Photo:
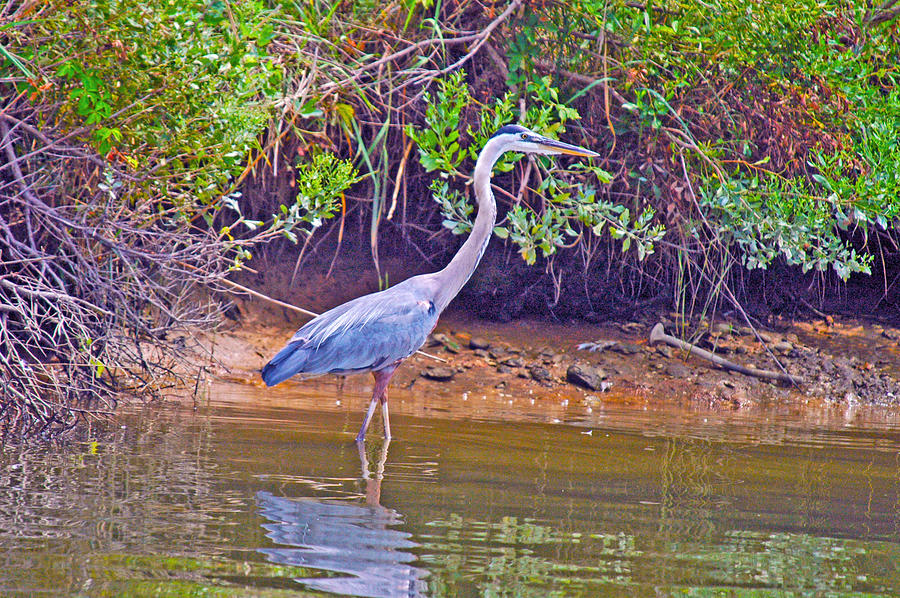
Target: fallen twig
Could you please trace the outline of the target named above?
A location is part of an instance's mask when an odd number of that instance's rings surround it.
[[[788,374],[739,365],[720,356],[679,339],[665,333],[663,323],[657,323],[651,330],[649,341],[650,345],[663,342],[675,348],[683,350],[690,354],[700,357],[718,365],[724,369],[736,371],[743,374],[765,379],[780,381],[795,385],[800,385],[804,382],[802,377]]]

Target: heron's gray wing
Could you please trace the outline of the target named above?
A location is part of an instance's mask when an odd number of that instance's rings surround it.
[[[437,321],[438,315],[433,302],[427,299],[413,285],[399,285],[390,289],[358,298],[324,313],[301,328],[290,341],[308,353],[302,371],[308,373],[344,373],[379,369],[410,355],[422,346]]]

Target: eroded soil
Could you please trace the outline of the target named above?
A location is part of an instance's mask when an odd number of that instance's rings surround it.
[[[689,340],[738,364],[799,375],[805,379],[799,388],[729,371],[670,346],[648,344],[649,329],[660,320],[669,334],[676,334],[680,323],[677,314],[649,313],[636,321],[599,324],[557,324],[527,320],[500,324],[473,319],[458,308],[444,315],[423,351],[439,359],[416,353],[397,370],[391,386],[392,404],[411,414],[425,415],[440,411],[450,417],[490,417],[516,420],[523,412],[551,420],[613,404],[649,407],[679,405],[696,411],[757,413],[764,411],[827,413],[848,420],[863,412],[871,419],[873,410],[892,418],[900,401],[900,329],[833,317],[803,322],[775,322],[771,330],[754,330],[722,321],[698,327],[705,332]],[[259,300],[238,300],[239,321],[209,340],[215,360],[208,369],[216,376],[261,387],[258,370],[306,320],[301,315]],[[269,397],[287,403],[302,389],[333,385],[363,407],[371,387],[371,376],[362,375],[340,380],[332,376],[306,381],[291,380],[267,392]],[[596,350],[578,349],[587,342]]]

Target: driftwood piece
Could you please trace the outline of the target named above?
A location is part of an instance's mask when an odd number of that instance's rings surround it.
[[[697,356],[716,364],[725,369],[760,378],[774,380],[795,385],[803,385],[803,378],[799,376],[739,365],[720,356],[679,339],[665,333],[663,323],[657,323],[651,330],[649,341],[651,345],[661,342],[665,343],[675,348],[683,350],[689,354]]]

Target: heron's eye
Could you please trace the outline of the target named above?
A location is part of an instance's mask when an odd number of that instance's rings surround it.
[[[528,139],[528,135],[525,133],[521,133],[520,137],[522,138],[520,139],[526,140]]]

